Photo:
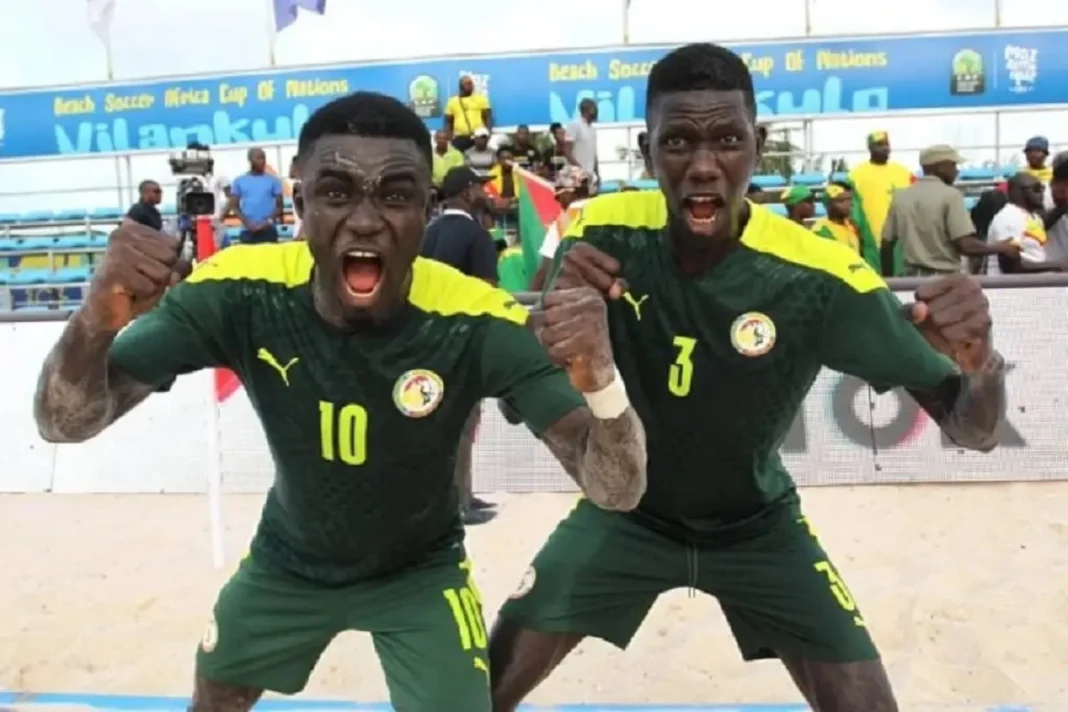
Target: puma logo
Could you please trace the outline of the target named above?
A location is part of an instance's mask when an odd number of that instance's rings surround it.
[[[849,265],[847,269],[850,273],[854,273],[865,268],[866,265],[863,263],[856,263]]]
[[[295,357],[291,359],[283,366],[272,353],[265,348],[260,348],[257,352],[257,358],[265,363],[277,372],[281,377],[286,387],[290,386],[288,372],[290,368],[300,361],[299,357]]]
[[[641,308],[643,304],[649,297],[649,295],[645,295],[637,299],[628,291],[622,294],[622,299],[632,307],[635,313],[637,320],[641,322]]]

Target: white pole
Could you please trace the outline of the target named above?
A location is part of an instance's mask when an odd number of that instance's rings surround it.
[[[994,10],[995,14],[994,23],[996,28],[1001,28],[1003,20],[1002,17],[1003,5],[1002,0],[995,0]]]
[[[217,569],[224,568],[226,561],[224,536],[225,530],[223,516],[221,470],[219,443],[219,410],[220,406],[217,395],[215,371],[208,371],[209,404],[205,436],[205,449],[207,453],[206,473],[210,523],[211,529],[213,566]]]
[[[623,37],[622,35],[623,44],[626,45],[630,43],[630,24],[629,20],[630,18],[629,11],[630,13],[630,0],[623,0]]]
[[[805,36],[810,36],[812,32],[811,5],[814,0],[804,0],[804,12],[805,32]]]
[[[268,38],[268,54],[269,66],[273,67],[276,66],[276,41],[277,37],[275,12],[274,5],[272,0],[265,0],[266,15]]]

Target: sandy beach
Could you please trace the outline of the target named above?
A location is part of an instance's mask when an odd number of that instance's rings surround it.
[[[1014,484],[879,486],[808,489],[803,493],[807,511],[858,600],[886,659],[904,710],[925,703],[990,705],[1033,703],[1068,709],[1068,482]],[[175,695],[189,693],[193,651],[207,620],[216,591],[229,572],[211,569],[207,499],[193,495],[34,495],[0,495],[0,609],[4,623],[0,643],[0,690]],[[676,591],[661,598],[628,652],[622,653],[601,642],[586,642],[530,700],[539,703],[746,703],[799,701],[784,672],[774,662],[742,664],[715,600]],[[469,544],[491,620],[499,604],[515,587],[541,541],[574,501],[573,495],[528,494],[488,496],[501,505],[498,520],[469,532]],[[367,636],[352,634],[340,637],[322,660],[304,697],[384,701],[385,687]],[[230,494],[225,501],[228,546],[234,557],[253,530],[262,497]]]

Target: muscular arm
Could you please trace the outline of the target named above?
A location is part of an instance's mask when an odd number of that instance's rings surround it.
[[[640,420],[632,407],[628,407],[618,418],[604,420],[594,417],[586,407],[580,407],[550,426],[542,435],[543,441],[590,501],[604,509],[622,511],[632,510],[637,506],[646,490],[646,467],[647,457],[645,432]]]
[[[954,443],[964,448],[985,452],[992,450],[997,445],[996,434],[1005,418],[1006,408],[1005,367],[1004,360],[995,352],[984,368],[976,373],[951,375],[933,389],[923,390],[910,389],[909,392],[920,406],[924,409]]]
[[[94,327],[86,312],[78,311],[68,322],[59,340],[46,359],[40,374],[34,399],[34,416],[41,438],[50,443],[78,443],[92,438],[147,397],[154,389],[126,375],[109,363],[108,351],[116,335]]]

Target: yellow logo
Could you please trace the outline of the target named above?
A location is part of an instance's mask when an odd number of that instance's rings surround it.
[[[732,325],[730,335],[732,344],[737,351],[746,357],[757,357],[768,353],[774,346],[776,339],[776,328],[772,320],[765,314],[758,312],[747,312],[736,318]]]
[[[637,299],[628,291],[623,293],[621,298],[632,307],[635,313],[637,320],[641,321],[641,306],[649,297],[649,295],[645,295]]]
[[[432,371],[424,369],[415,369],[406,372],[399,377],[395,384],[393,391],[393,398],[396,406],[405,415],[412,418],[422,418],[433,412],[439,406],[444,394],[444,383],[440,376]]]
[[[299,357],[295,357],[291,359],[283,366],[272,353],[265,348],[260,348],[257,352],[257,358],[265,363],[280,375],[286,387],[290,386],[288,372],[290,368],[300,361]]]
[[[211,653],[215,648],[218,642],[218,627],[213,616],[209,621],[204,632],[201,642],[201,647],[204,653]]]

